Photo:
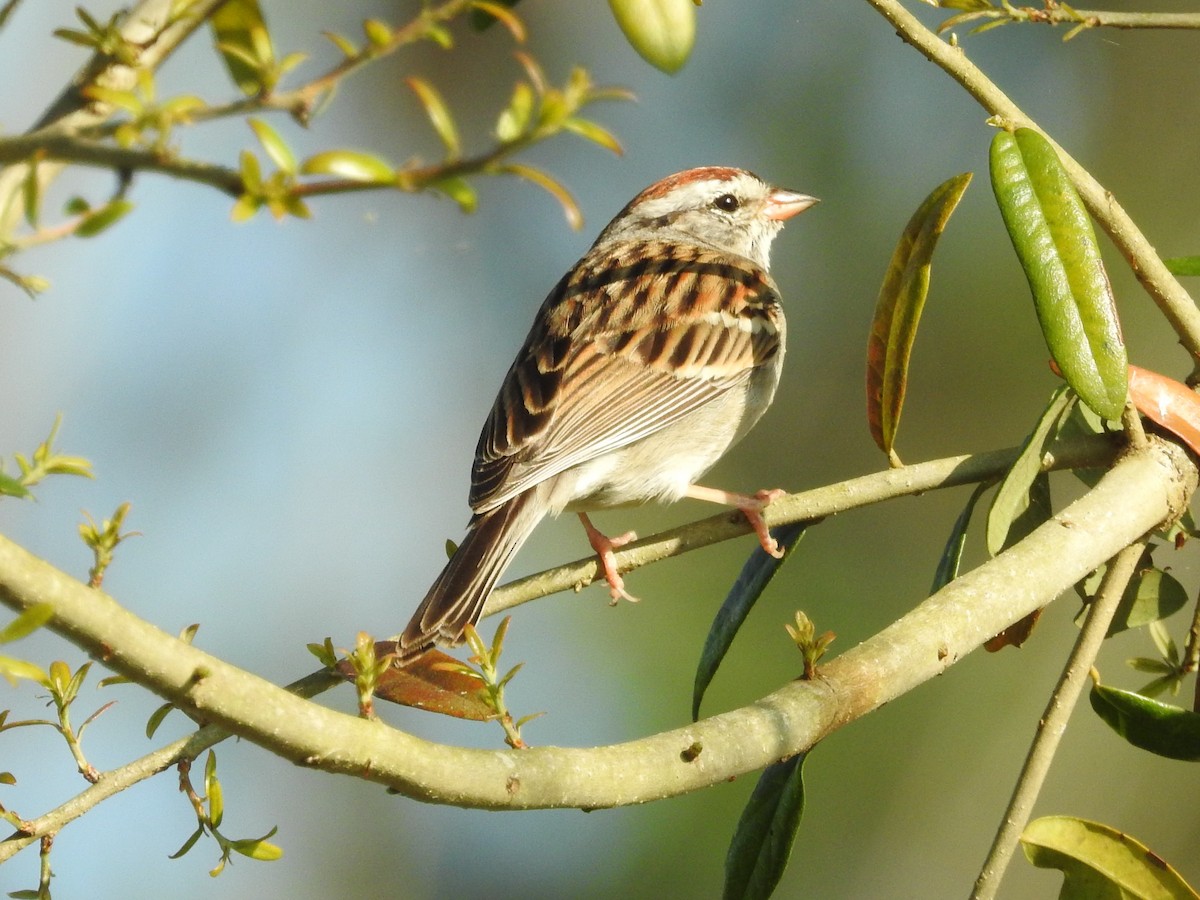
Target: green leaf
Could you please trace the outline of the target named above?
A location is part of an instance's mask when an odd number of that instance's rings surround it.
[[[147,722],[145,728],[145,734],[148,739],[152,739],[158,728],[169,713],[175,708],[173,704],[168,702],[161,705],[152,713]]]
[[[393,31],[387,23],[377,19],[369,19],[363,22],[364,33],[372,48],[381,49],[387,46],[393,39]]]
[[[217,762],[214,750],[210,749],[205,763],[205,793],[209,806],[209,820],[214,828],[219,827],[223,818],[223,792],[217,774]]]
[[[515,86],[513,95],[507,107],[501,112],[496,125],[496,136],[502,142],[507,143],[516,139],[528,129],[534,105],[534,91],[527,82],[519,81]]]
[[[1096,684],[1091,690],[1089,697],[1093,709],[1103,720],[1129,743],[1139,748],[1163,757],[1188,761],[1200,761],[1200,714],[1127,691]]]
[[[579,230],[583,224],[583,217],[574,199],[564,186],[548,174],[536,168],[522,164],[512,163],[503,166],[502,171],[521,177],[540,186],[555,197],[562,206],[570,227],[575,230]]]
[[[257,0],[227,0],[210,15],[215,45],[221,54],[232,80],[248,96],[254,96],[271,87],[266,82],[274,62],[274,51],[270,35]]]
[[[19,679],[26,679],[42,685],[47,685],[50,679],[48,673],[38,665],[24,660],[0,655],[0,675],[13,684]]]
[[[230,844],[231,848],[236,852],[249,858],[261,861],[272,861],[280,859],[283,855],[283,850],[278,846],[267,841],[271,837],[278,831],[277,827],[273,827],[263,838],[233,840]]]
[[[610,8],[621,30],[632,47],[646,62],[668,74],[678,71],[688,59],[695,40],[695,0],[609,0]]]
[[[767,767],[760,778],[740,818],[726,858],[723,897],[727,900],[738,898],[765,898],[771,895],[785,871],[804,809],[803,764],[807,754],[802,753]]]
[[[396,173],[393,167],[380,157],[350,150],[333,150],[319,153],[304,161],[301,171],[305,174],[329,174],[361,182],[380,183],[391,183],[396,181]]]
[[[430,189],[443,193],[459,205],[463,213],[473,213],[477,207],[477,196],[472,186],[465,179],[457,177],[448,177],[429,184]]]
[[[488,2],[488,0],[476,0],[472,4],[472,25],[478,30],[482,30],[497,21],[505,25],[516,42],[523,43],[526,39],[526,30],[523,22],[516,14],[512,12],[510,7],[515,5],[516,0],[500,0],[500,2]]]
[[[1023,127],[1014,133],[999,131],[991,144],[990,164],[993,188],[1004,222],[1030,285],[1040,326],[1049,350],[1065,380],[1088,406],[1107,419],[1119,419],[1128,394],[1127,357],[1112,293],[1090,218],[1052,146],[1040,133]]]
[[[421,102],[431,123],[446,149],[448,161],[457,160],[461,155],[461,144],[453,118],[441,95],[428,81],[415,77],[410,77],[405,80]]]
[[[91,237],[97,235],[121,219],[133,209],[133,203],[119,198],[110,202],[85,215],[75,230],[76,236],[83,238]]]
[[[22,612],[12,621],[0,631],[0,644],[16,641],[29,635],[41,627],[54,616],[54,607],[48,603],[34,603]]]
[[[580,136],[609,150],[618,155],[623,155],[624,150],[617,138],[605,128],[589,120],[576,117],[570,117],[562,121],[562,128]]]
[[[969,524],[975,507],[981,497],[991,486],[991,482],[982,482],[975,487],[970,496],[966,505],[956,520],[939,561],[930,590],[931,595],[958,577]]]
[[[295,174],[297,167],[297,161],[293,152],[276,130],[263,120],[250,118],[248,122],[268,156],[280,170],[288,174]]]
[[[169,855],[168,859],[178,859],[187,853],[203,835],[203,827],[198,827],[175,853]]]
[[[359,53],[358,48],[354,43],[344,36],[336,32],[324,31],[321,33],[327,38],[348,58],[354,57]]]
[[[1065,877],[1059,900],[1187,900],[1198,900],[1198,895],[1171,866],[1137,840],[1107,825],[1067,816],[1046,816],[1029,823],[1022,834],[1021,841],[1026,856],[1036,867],[1060,869]]]
[[[780,526],[770,532],[785,555],[781,558],[773,557],[757,546],[744,565],[712,623],[702,651],[694,681],[692,715],[694,721],[698,719],[701,703],[706,690],[738,631],[752,608],[801,538],[809,523],[802,522]]]
[[[987,548],[990,555],[995,556],[1003,549],[1023,538],[1050,515],[1048,478],[1041,468],[1043,456],[1060,420],[1076,400],[1064,385],[1056,390],[1033,431],[1026,439],[1016,460],[999,487],[988,514],[987,533]]]
[[[31,492],[17,479],[0,471],[0,495],[22,498],[27,498],[32,496]]]
[[[900,464],[893,448],[906,390],[908,368],[919,322],[929,287],[932,255],[941,234],[972,178],[972,173],[963,173],[948,180],[934,189],[922,203],[905,226],[892,256],[881,287],[868,340],[867,357],[867,376],[868,420],[873,438],[896,466]]]
[[[1158,568],[1146,568],[1136,573],[1127,586],[1107,633],[1108,637],[1129,629],[1141,627],[1166,618],[1185,606],[1189,599],[1186,589],[1172,576]]]
[[[1200,256],[1189,256],[1187,257],[1175,257],[1163,259],[1163,262],[1172,274],[1178,276],[1193,276],[1200,275]]]

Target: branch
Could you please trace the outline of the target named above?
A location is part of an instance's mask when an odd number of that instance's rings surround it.
[[[768,526],[811,521],[902,496],[997,479],[1009,469],[1017,457],[1019,447],[947,458],[876,472],[835,484],[785,496],[771,503],[762,513]],[[614,553],[621,574],[661,560],[753,532],[744,516],[734,510],[674,528],[626,545]],[[484,616],[489,616],[562,590],[581,590],[602,575],[595,554],[509,583],[494,591],[486,606]],[[1116,453],[1112,440],[1097,436],[1089,438],[1055,443],[1041,461],[1043,470],[1107,467]]]
[[[1045,0],[1046,6],[1041,9],[1028,6],[1018,7],[1005,2],[1000,7],[966,12],[952,16],[938,27],[939,33],[967,22],[982,19],[990,19],[996,24],[1024,22],[1053,25],[1068,24],[1076,26],[1063,40],[1073,37],[1079,28],[1108,27],[1122,29],[1200,29],[1200,13],[1127,12],[1075,9],[1052,0]],[[984,28],[995,27],[987,24]]]
[[[174,19],[170,13],[175,0],[141,0],[128,14],[119,30],[126,41],[139,47],[138,67],[150,70],[159,67],[223,0],[194,0]],[[83,95],[83,88],[98,85],[114,90],[129,90],[136,82],[137,70],[103,54],[96,53],[79,71],[68,86],[35,123],[32,130],[37,131],[53,128],[65,134],[103,122],[113,113],[112,106],[90,100]],[[21,187],[28,174],[28,165],[20,164],[5,167],[0,173],[0,235],[9,235],[21,213]],[[49,181],[57,174],[57,166],[44,166],[39,173],[40,178]]]
[[[56,610],[49,627],[104,662],[198,718],[245,738],[296,764],[376,781],[414,799],[487,809],[596,808],[647,802],[716,784],[807,748],[826,735],[940,673],[998,631],[1052,599],[1117,551],[1183,511],[1197,480],[1194,465],[1180,448],[1156,439],[1144,450],[1125,455],[1092,490],[1014,547],[947,586],[884,631],[822,667],[816,680],[793,682],[753,704],[669,732],[616,745],[587,749],[545,747],[519,751],[485,751],[434,744],[390,727],[318,706],[188,645],[126,611],[101,591],[90,589],[8,541],[0,538],[0,602],[18,610],[43,601]],[[701,754],[680,754],[698,744]]]
[[[1062,736],[1127,586],[1135,572],[1145,547],[1145,541],[1138,541],[1123,548],[1109,564],[1072,652],[1039,722],[1037,731],[1004,817],[971,895],[972,900],[990,900],[994,898],[1039,794]]]
[[[1188,293],[1170,273],[1152,246],[1112,195],[1088,172],[1046,134],[1058,152],[1063,164],[1092,215],[1110,237],[1129,264],[1135,275],[1173,327],[1196,367],[1200,371],[1200,312]],[[976,66],[968,60],[961,46],[948,44],[927,28],[901,5],[900,0],[866,0],[896,28],[899,36],[953,78],[988,112],[1003,119],[1008,125],[1041,129]]]
[[[893,498],[997,478],[1011,466],[1020,449],[1011,449],[953,457],[875,473],[837,484],[781,498],[772,505],[766,515],[770,524],[810,521]],[[102,773],[100,782],[54,810],[26,822],[27,827],[0,845],[0,863],[44,834],[54,833],[99,803],[185,759],[190,759],[230,736],[230,731],[209,724],[184,738],[117,769]],[[623,571],[749,533],[743,515],[719,515],[649,537],[617,552],[617,559]],[[594,556],[520,579],[496,589],[485,613],[486,617],[541,597],[589,584],[597,574]],[[1099,436],[1055,444],[1043,459],[1044,470],[1109,466],[1116,451],[1112,442]],[[285,687],[298,697],[311,698],[343,682],[323,669]]]

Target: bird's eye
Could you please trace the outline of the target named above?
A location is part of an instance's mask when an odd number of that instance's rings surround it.
[[[734,194],[722,194],[713,201],[713,205],[718,209],[727,212],[734,212],[740,207],[741,202]]]

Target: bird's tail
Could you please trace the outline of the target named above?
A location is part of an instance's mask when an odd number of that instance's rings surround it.
[[[461,643],[466,625],[473,625],[479,620],[487,597],[510,561],[541,519],[544,511],[533,490],[512,498],[497,508],[475,516],[464,539],[433,584],[411,618],[399,641],[399,663],[403,665],[437,643],[452,645]]]

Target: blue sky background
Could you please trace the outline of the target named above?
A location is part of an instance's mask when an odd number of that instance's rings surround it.
[[[863,415],[864,347],[877,289],[900,229],[929,189],[959,171],[977,174],[939,249],[898,449],[910,461],[1019,444],[1054,387],[1023,280],[986,184],[986,118],[956,85],[904,45],[866,3],[705,4],[693,59],[673,78],[650,69],[626,46],[603,3],[523,1],[532,51],[556,83],[582,63],[599,83],[626,84],[640,99],[591,110],[626,146],[621,158],[568,136],[529,155],[572,187],[588,222],[572,233],[549,195],[516,180],[481,180],[476,215],[430,196],[368,194],[315,201],[313,221],[229,223],[230,199],[200,187],[145,175],[133,187],[137,213],[96,240],[63,242],[18,257],[16,266],[49,277],[53,289],[35,302],[0,284],[0,453],[30,452],[62,412],[61,448],[94,461],[97,480],[55,479],[38,490],[38,503],[0,502],[0,530],[65,570],[85,578],[89,559],[74,530],[82,509],[102,518],[128,499],[136,538],[123,545],[104,586],[129,609],[172,632],[199,621],[198,646],[278,682],[313,669],[305,642],[397,632],[440,567],[444,539],[461,537],[473,445],[496,388],[544,295],[634,192],[668,173],[697,164],[735,164],[823,200],[776,241],[773,270],[788,307],[790,351],[779,400],[761,424],[707,479],[728,489],[810,488],[882,468]],[[55,897],[716,896],[726,846],[754,777],[678,799],[622,811],[488,814],[420,805],[366,784],[295,769],[242,742],[218,746],[231,836],[254,836],[278,823],[283,862],[242,861],[212,880],[213,844],[168,861],[195,824],[169,773],[126,792],[61,832],[54,850]],[[1074,601],[1063,599],[1023,650],[969,657],[940,678],[831,738],[810,759],[808,809],[781,896],[902,898],[962,895],[973,881],[1073,632]],[[1166,256],[1197,252],[1198,234],[1194,37],[1098,32],[1061,45],[1061,32],[1013,27],[961,39],[969,55],[1123,200]],[[590,745],[629,739],[686,722],[695,664],[710,620],[753,542],[748,538],[632,574],[629,588],[646,602],[611,609],[600,587],[523,606],[514,617],[508,659],[528,662],[511,698],[518,712],[548,711],[526,731],[534,744]],[[968,493],[958,490],[841,516],[814,529],[752,617],[706,699],[707,713],[749,702],[797,674],[783,625],[801,607],[847,649],[922,600],[946,536]],[[467,147],[478,150],[520,71],[505,33],[456,30],[457,52],[420,47],[352,80],[307,133],[283,118],[273,122],[302,155],[337,145],[432,160],[440,149],[403,78],[418,73],[435,83],[458,113]],[[1132,751],[1081,708],[1037,810],[1097,818],[1138,836],[1200,884],[1194,842],[1200,819],[1192,769]],[[27,128],[85,56],[48,33],[73,23],[72,2],[24,3],[0,37],[0,128]],[[0,767],[18,775],[1,802],[32,817],[83,789],[64,744],[46,728],[0,734]],[[413,4],[262,2],[280,49],[311,52],[301,77],[335,59],[321,29],[357,34],[363,17],[404,20]],[[178,713],[147,743],[141,726],[159,702],[133,686],[95,690],[95,673],[76,713],[116,697],[120,703],[90,727],[85,746],[98,768],[114,768],[187,730]],[[1187,360],[1141,290],[1109,256],[1133,362],[1182,377]],[[202,34],[161,71],[159,95],[189,92],[220,103],[234,94]],[[511,569],[516,576],[586,553],[581,529],[566,520],[543,524]],[[253,136],[233,121],[180,133],[184,155],[231,164]],[[500,731],[389,708],[388,721],[434,739],[497,747]],[[602,528],[649,532],[713,512],[690,504],[598,516]],[[1122,660],[1152,651],[1147,637],[1124,634],[1101,657],[1106,680],[1136,687]],[[1006,896],[1055,895],[1060,877],[1015,863]],[[102,199],[112,176],[84,171],[55,188],[53,208],[73,192]],[[42,634],[19,646],[29,659],[83,661],[79,650]],[[29,850],[0,870],[5,892],[36,884],[37,854]],[[29,684],[0,690],[18,717],[45,714]],[[1194,552],[1161,557],[1195,591]],[[350,710],[349,690],[322,701]]]

